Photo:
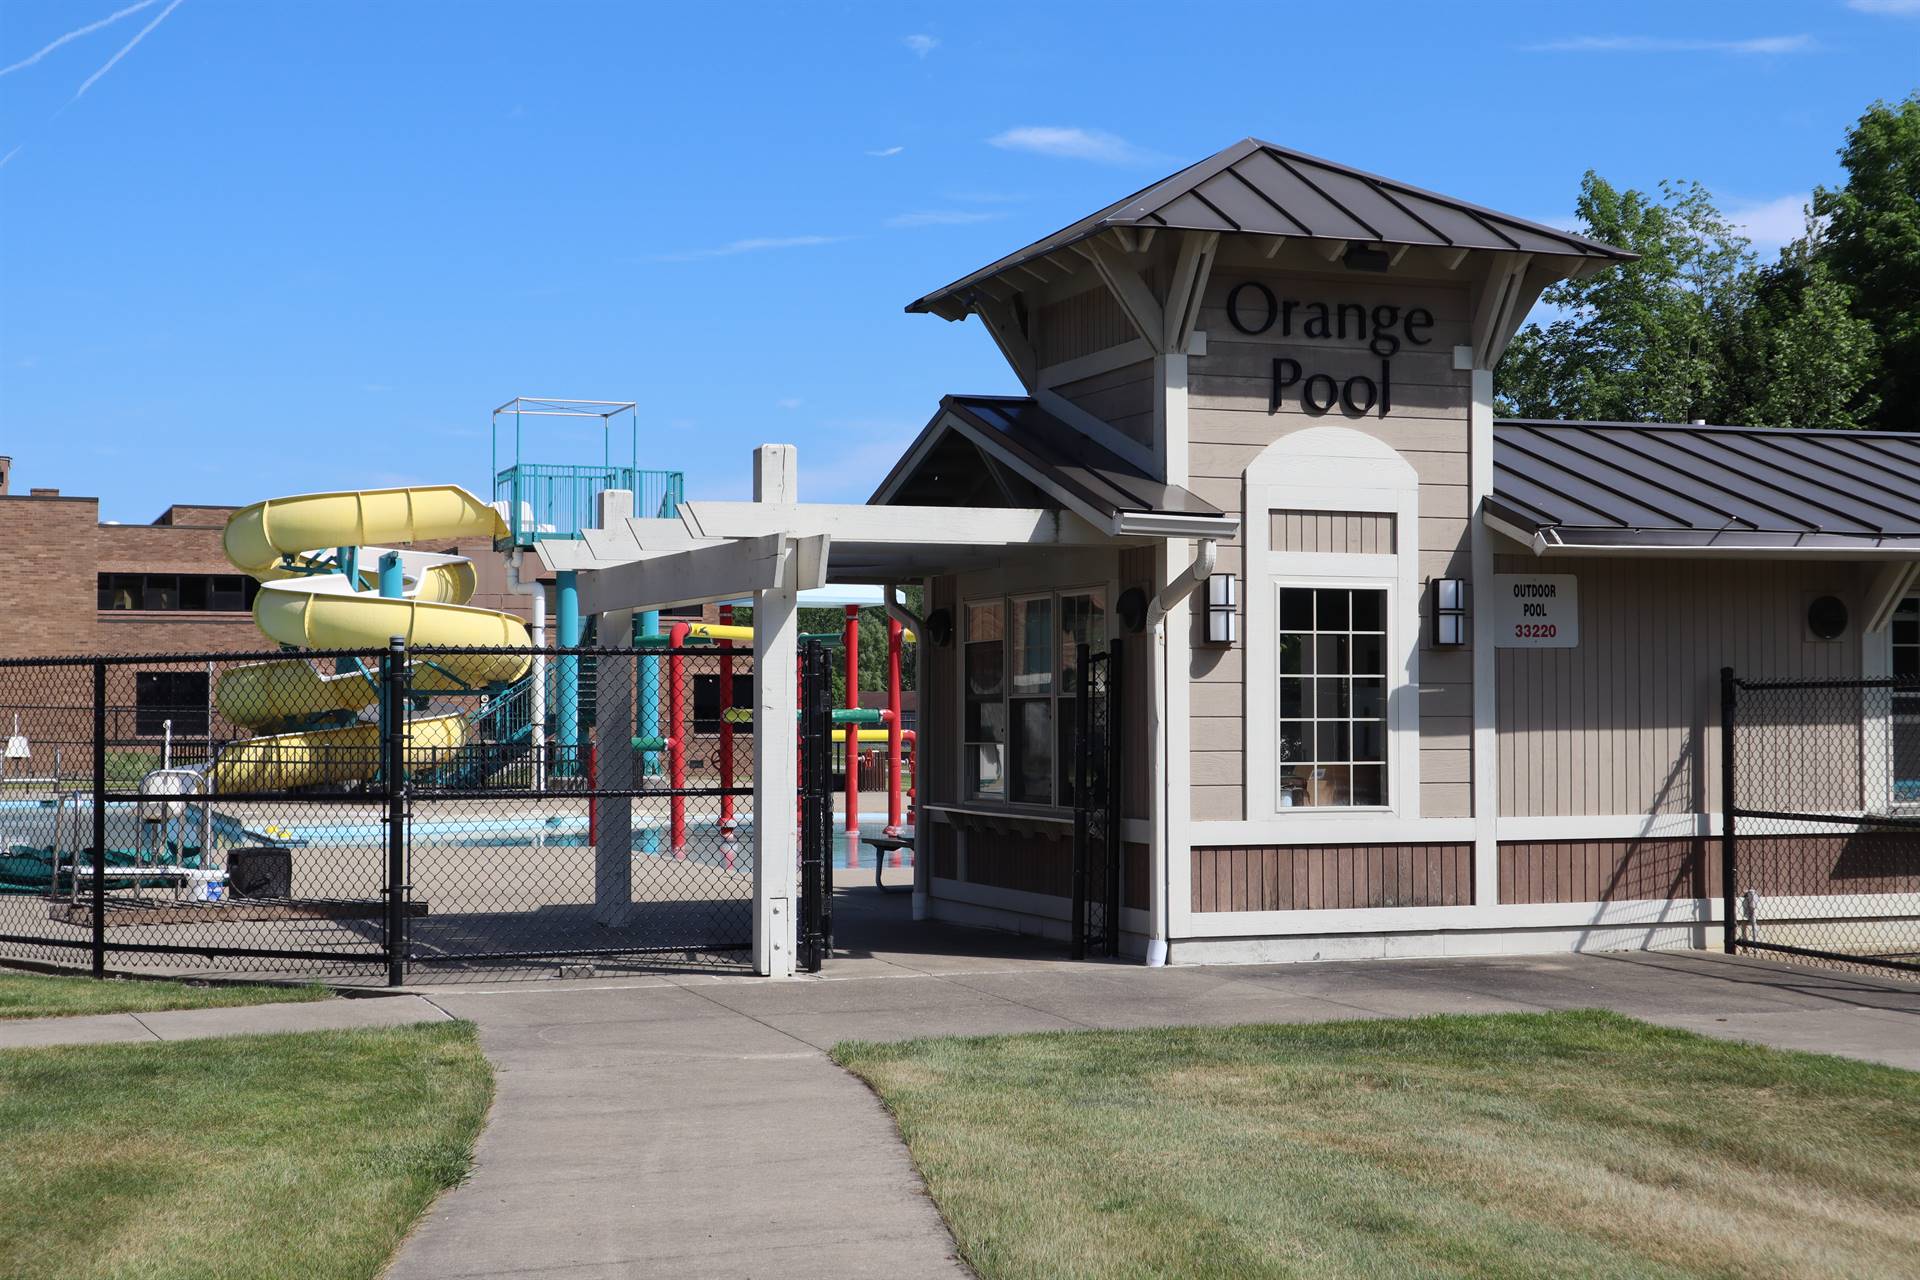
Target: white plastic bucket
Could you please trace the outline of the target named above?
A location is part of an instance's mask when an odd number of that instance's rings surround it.
[[[188,900],[198,902],[220,902],[226,899],[226,872],[217,870],[188,868],[184,873],[184,886]]]

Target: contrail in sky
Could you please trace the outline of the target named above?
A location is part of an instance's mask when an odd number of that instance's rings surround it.
[[[159,0],[141,0],[104,18],[83,26],[60,36],[31,55],[15,63],[0,69],[0,77],[37,63],[54,50],[68,43],[114,23],[121,19],[155,4]]]
[[[142,29],[110,59],[82,83],[69,103],[76,101],[82,96],[115,65],[181,4],[184,0],[172,0],[165,9]]]

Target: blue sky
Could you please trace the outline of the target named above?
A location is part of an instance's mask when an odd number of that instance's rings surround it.
[[[947,392],[1017,390],[979,326],[902,314],[905,302],[1249,133],[1522,215],[1564,222],[1586,167],[1621,185],[1699,178],[1768,245],[1790,236],[1810,188],[1837,179],[1836,146],[1866,103],[1920,86],[1920,0],[1574,5],[1032,3],[755,5],[235,3],[231,0],[0,0],[0,452],[15,455],[17,483],[101,495],[104,518],[148,521],[170,501],[239,502],[308,489],[451,481],[488,488],[488,410],[517,393],[639,401],[645,464],[685,469],[694,494],[742,497],[754,443],[797,442],[805,498],[859,501]],[[528,453],[555,462],[596,459],[599,445],[578,431],[550,435]]]

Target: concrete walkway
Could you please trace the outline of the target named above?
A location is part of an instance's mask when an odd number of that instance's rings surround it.
[[[0,1021],[0,1050],[64,1045],[178,1040],[209,1037],[395,1026],[446,1020],[451,1016],[428,1001],[412,995],[151,1012],[107,1014]]]
[[[1698,953],[1617,953],[1580,956],[1151,970],[1128,965],[1066,963],[1049,943],[904,922],[905,901],[864,890],[839,894],[837,924],[849,945],[822,978],[772,983],[747,978],[651,976],[616,982],[433,990],[427,998],[451,1014],[476,1021],[500,1086],[472,1179],[437,1204],[393,1265],[391,1280],[513,1277],[517,1280],[580,1280],[647,1275],[909,1277],[966,1275],[885,1111],[863,1086],[831,1065],[823,1051],[843,1039],[1177,1024],[1210,1024],[1601,1007],[1704,1034],[1831,1052],[1920,1069],[1920,986]]]

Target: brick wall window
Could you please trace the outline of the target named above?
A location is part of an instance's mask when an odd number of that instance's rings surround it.
[[[260,585],[248,576],[232,574],[178,574],[100,573],[97,580],[97,609],[104,611],[207,611],[240,612],[250,610]]]
[[[208,733],[209,676],[205,671],[143,671],[136,674],[135,733],[142,736],[162,735],[169,720],[175,737],[202,737]]]

